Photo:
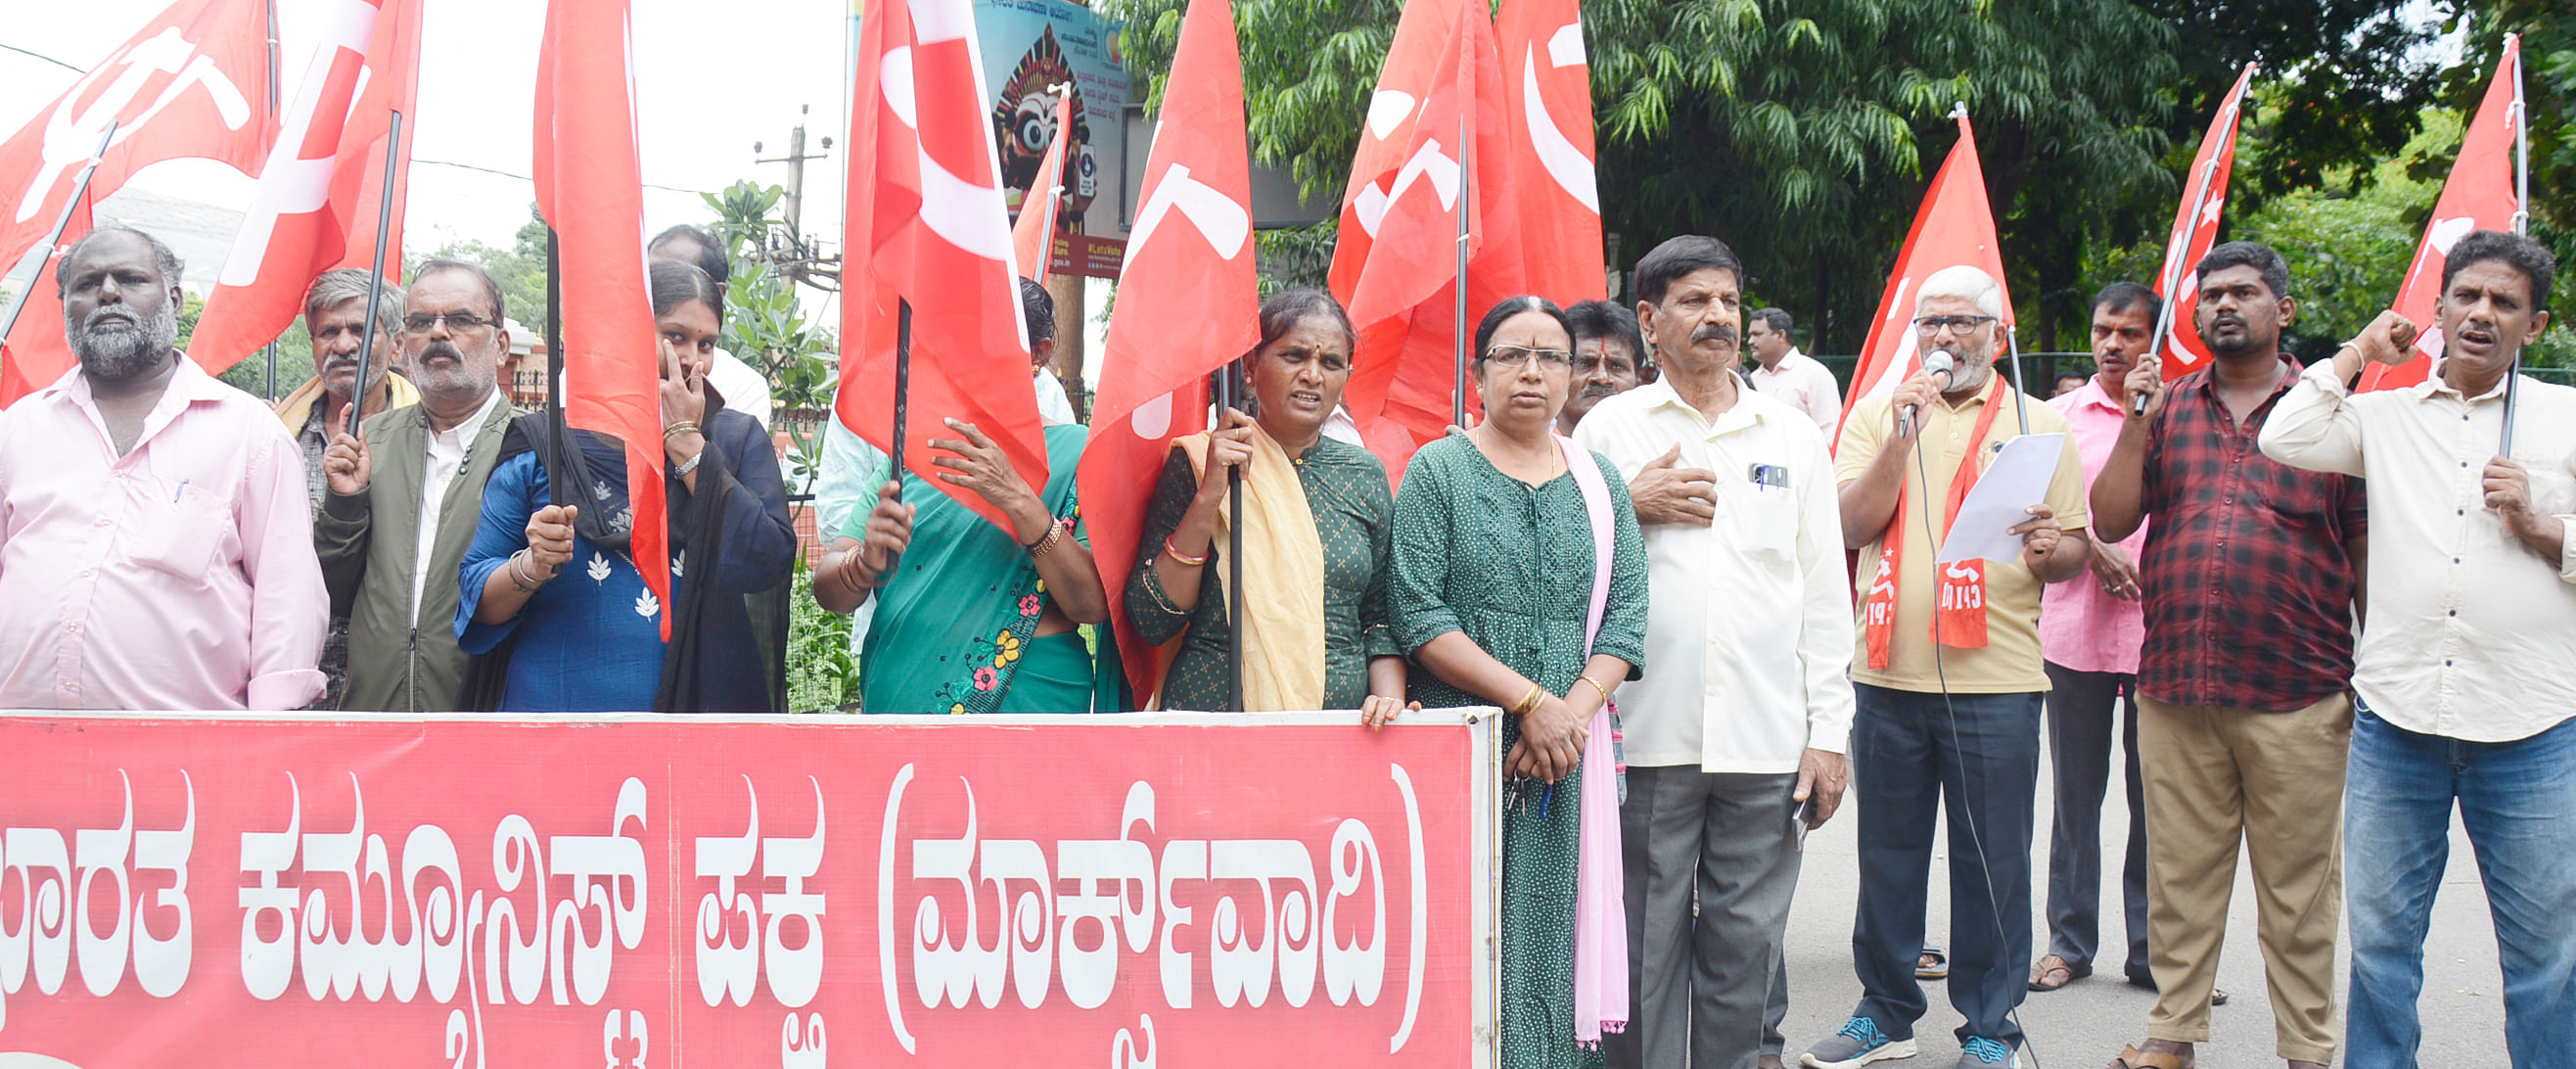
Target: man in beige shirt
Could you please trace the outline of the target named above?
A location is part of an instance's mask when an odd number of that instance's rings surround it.
[[[2311,366],[2278,404],[2258,443],[2278,463],[2368,479],[2372,534],[2365,589],[2367,611],[2352,683],[2359,700],[2349,749],[2344,840],[2348,885],[2352,950],[2345,1047],[2350,1067],[2413,1066],[2422,1034],[2416,1006],[2434,899],[2445,869],[2454,806],[2477,857],[2501,953],[2506,1043],[2515,1069],[2564,1069],[2576,1058],[2576,822],[2576,590],[2576,389],[2509,374],[2525,346],[2546,330],[2554,260],[2546,247],[2524,236],[2477,230],[2447,251],[2437,328],[2421,348],[2443,356],[2428,380],[2413,386],[2353,395],[2347,385],[2370,362],[2401,365],[2416,357],[2418,327],[2390,311],[2327,362]],[[2509,397],[2513,406],[2511,441],[2500,454]]]
[[[1927,1006],[1916,976],[1935,823],[1946,804],[1951,862],[1951,1000],[1961,1015],[1962,1068],[2015,1065],[2023,1033],[2010,1016],[2025,994],[2032,939],[2030,852],[2045,677],[2036,627],[2043,583],[2077,576],[2090,559],[2081,457],[2071,436],[2063,438],[2051,485],[2014,531],[2023,548],[2015,561],[1935,562],[1953,516],[1952,485],[1979,475],[2004,443],[2024,433],[2065,433],[2065,416],[2003,384],[1993,365],[2003,346],[2001,285],[1975,267],[1955,266],[1930,275],[1917,296],[1915,325],[1922,352],[1948,351],[1957,369],[1944,380],[1919,371],[1887,397],[1862,400],[1845,423],[1836,462],[1844,543],[1859,552],[1866,584],[1854,653],[1855,712],[1850,749],[1857,800],[1860,883],[1853,957],[1865,993],[1844,1029],[1807,1050],[1803,1066],[1842,1069],[1913,1053],[1913,1027]]]

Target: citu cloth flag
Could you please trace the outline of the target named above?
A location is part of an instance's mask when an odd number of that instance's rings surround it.
[[[1508,161],[1512,176],[1514,228],[1523,246],[1523,281],[1530,291],[1565,305],[1607,297],[1607,280],[1595,163],[1595,129],[1587,58],[1579,0],[1505,0],[1499,12],[1497,30],[1509,126]]]
[[[59,239],[36,277],[30,279],[17,320],[6,339],[0,339],[0,408],[50,384],[78,363],[69,347],[64,319],[64,302],[54,274],[61,256],[93,229],[94,197],[83,195],[74,206]]]
[[[1054,137],[1038,171],[1024,195],[1012,233],[1015,263],[1020,276],[1045,284],[1052,264],[1055,229],[1063,191],[1062,170],[1073,128],[1072,101],[1070,94],[1059,96],[1055,112],[1056,120]]]
[[[1837,444],[1842,426],[1862,397],[1886,396],[1919,369],[1918,335],[1912,324],[1917,294],[1924,281],[1940,270],[1957,265],[1975,266],[1997,282],[2003,312],[1999,332],[2016,322],[1999,254],[1996,230],[1970,123],[1964,111],[1954,113],[1960,134],[1928,189],[1886,286],[1834,432]]]
[[[1418,445],[1440,436],[1453,419],[1455,365],[1464,333],[1457,321],[1457,285],[1466,285],[1469,325],[1500,300],[1529,292],[1511,161],[1511,132],[1495,30],[1483,4],[1450,0],[1419,0],[1406,6],[1371,105],[1349,185],[1330,278],[1334,295],[1343,302],[1361,336],[1344,404],[1396,480]],[[1467,278],[1460,280],[1457,261],[1463,214],[1468,255]],[[1464,401],[1471,412],[1480,408],[1471,387]]]
[[[670,576],[664,481],[665,456],[660,398],[660,350],[647,290],[643,201],[633,107],[630,14],[627,0],[550,0],[539,52],[535,93],[533,173],[537,204],[557,240],[563,380],[555,385],[567,427],[590,430],[624,443],[631,515],[631,559],[663,610],[656,614],[664,639],[670,638]]]
[[[372,51],[416,48],[420,0],[330,0],[318,14],[322,36],[282,119],[281,134],[259,176],[259,184],[193,334],[189,354],[210,372],[220,372],[278,336],[291,325],[314,278],[356,256],[360,268],[372,268],[378,203],[343,202],[332,195],[340,188],[353,200],[365,183],[356,176],[372,170],[381,189],[386,115],[376,115],[377,137],[370,141],[357,123],[360,87],[398,78],[417,66],[415,56]],[[399,269],[399,249],[388,246],[387,269]],[[392,96],[372,93],[375,108],[389,108]],[[397,32],[404,21],[414,24],[415,33]],[[365,244],[351,249],[353,236],[366,236]]]
[[[2360,379],[2361,391],[2398,388],[2423,382],[2446,345],[2437,317],[2447,251],[2474,230],[2514,231],[2525,208],[2517,197],[2514,161],[2517,112],[2525,106],[2522,90],[2522,66],[2518,36],[2508,35],[2485,95],[2466,132],[2463,143],[2392,308],[2418,327],[2415,359],[2401,366],[2369,364]]]
[[[930,439],[961,437],[943,424],[949,418],[972,424],[999,447],[1029,486],[1043,485],[1048,473],[1043,432],[1030,379],[1029,345],[1019,302],[1012,238],[986,100],[971,0],[868,0],[860,16],[850,114],[841,378],[834,408],[842,424],[877,447],[892,452],[898,334],[903,304],[910,306],[909,391],[904,456],[909,471],[1008,532],[1011,523],[978,494],[956,492],[933,462]]]
[[[165,159],[210,158],[250,174],[267,154],[276,132],[267,44],[271,35],[266,0],[175,0],[4,142],[0,142],[0,270],[45,243],[72,198],[84,165],[99,157],[89,188],[90,204],[112,194],[136,171]],[[60,378],[74,363],[62,339],[58,294],[52,298],[55,314],[43,315],[42,293],[52,286],[50,264],[25,299],[33,302],[12,328],[0,364],[0,407]],[[114,137],[103,155],[97,149],[113,124]],[[65,232],[66,241],[87,232],[85,226]]]
[[[1207,376],[1257,346],[1259,314],[1240,56],[1230,0],[1190,0],[1167,85],[1188,89],[1164,94],[1142,185],[1143,201],[1129,235],[1116,302],[1099,365],[1099,385],[1078,487],[1133,694],[1147,696],[1155,684],[1157,651],[1135,635],[1124,605],[1127,579],[1139,554],[1146,508],[1174,439],[1207,429]]]
[[[2171,326],[2161,358],[2161,375],[2168,381],[2210,365],[2211,355],[2197,333],[2193,312],[2199,287],[2195,267],[2217,240],[2228,192],[2243,101],[2258,65],[2248,62],[2215,113],[2185,181],[2154,292],[2170,303]]]

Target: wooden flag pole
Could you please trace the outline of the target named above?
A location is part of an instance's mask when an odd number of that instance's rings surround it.
[[[72,217],[87,194],[96,168],[113,141],[119,124],[111,122],[102,136],[96,151],[92,154],[79,175],[72,195],[60,213],[43,247],[47,251],[37,264],[40,285],[42,272],[48,268]],[[0,340],[8,336],[28,302],[28,294],[22,294],[11,306],[5,317],[0,319]]]
[[[393,207],[404,115],[398,111],[391,111],[372,271],[369,281],[362,337],[358,352],[354,393],[347,433],[354,437],[359,436],[370,369],[370,357],[378,335],[379,306],[383,292],[385,261],[388,249],[391,211]],[[551,291],[557,285],[550,237],[549,286]],[[273,382],[274,350],[272,344],[271,362]]]

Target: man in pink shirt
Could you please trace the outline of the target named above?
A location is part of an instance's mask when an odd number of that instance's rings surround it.
[[[2137,748],[2136,680],[2144,631],[2136,562],[2147,538],[2144,526],[2124,542],[2097,542],[2089,571],[2044,589],[2038,632],[2050,685],[2046,715],[2055,797],[2048,880],[2049,951],[2032,964],[2028,985],[2035,991],[2052,991],[2092,973],[2097,946],[2102,854],[2100,828],[2116,713],[2124,743],[2128,829],[2122,882],[2127,941],[2122,969],[2132,984],[2153,986],[2148,967],[2144,806]],[[2153,291],[2134,282],[2116,282],[2103,289],[2092,304],[2091,342],[2098,374],[2048,403],[2066,415],[2078,448],[2088,492],[2120,436],[2122,382],[2148,347],[2162,301]]]
[[[0,708],[294,709],[320,695],[324,678],[317,668],[329,603],[312,545],[303,467],[294,442],[261,402],[208,376],[175,348],[181,267],[167,246],[140,231],[113,227],[95,231],[64,254],[54,269],[64,299],[66,340],[82,366],[11,408],[0,428],[0,607]]]

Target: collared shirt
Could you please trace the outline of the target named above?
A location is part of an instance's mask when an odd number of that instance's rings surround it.
[[[722,348],[714,349],[706,378],[724,400],[725,409],[750,416],[766,431],[769,427],[772,411],[772,395],[768,381],[761,371]]]
[[[1845,753],[1855,700],[1849,680],[1851,611],[1840,537],[1838,495],[1823,437],[1800,410],[1741,388],[1736,403],[1711,421],[1660,380],[1600,401],[1577,427],[1574,440],[1608,459],[1629,479],[1678,444],[1678,466],[1714,471],[1717,501],[1714,525],[1658,524],[1643,527],[1651,589],[1643,675],[1618,691],[1628,764],[1648,767],[1696,765],[1707,773],[1795,773],[1805,748]]]
[[[2067,419],[2056,410],[2001,385],[1955,405],[1945,400],[1923,409],[1917,445],[1923,452],[1919,464],[1910,457],[1905,466],[1906,535],[1887,670],[1867,668],[1866,633],[1854,608],[1854,681],[1887,688],[1924,693],[1954,693],[2030,693],[2050,690],[2037,638],[2042,584],[2022,562],[1984,562],[1989,645],[1981,648],[1942,648],[1936,658],[1930,634],[1937,563],[1926,512],[1938,523],[1945,512],[1950,486],[1968,449],[1976,449],[1981,472],[2007,440],[2020,436],[2015,411],[1999,411],[1982,442],[1968,442],[1986,403],[2022,406],[2032,433],[2068,432]],[[1894,432],[1888,396],[1861,399],[1845,423],[1835,460],[1838,483],[1855,481],[1868,469]],[[2080,454],[2070,435],[2044,499],[2065,531],[2090,527]],[[1884,530],[1858,554],[1862,569],[1874,569],[1884,538]]]
[[[0,708],[295,709],[323,692],[320,656],[330,604],[311,543],[311,518],[296,444],[263,403],[213,379],[182,357],[130,453],[118,457],[85,375],[77,368],[16,406],[0,432],[0,607]]]
[[[2406,730],[2477,742],[2528,739],[2576,714],[2576,587],[2576,536],[2556,561],[2546,559],[2506,531],[2496,512],[2484,506],[2483,470],[2499,449],[2503,409],[2501,388],[2469,399],[2435,375],[2412,387],[2354,395],[2321,363],[2281,400],[2260,441],[2264,452],[2284,463],[2368,478],[2375,532],[2368,557],[2368,614],[2352,685],[2375,714]],[[2518,380],[2513,458],[2527,469],[2534,511],[2557,517],[2576,534],[2576,390],[2523,377]]]
[[[2049,662],[2076,671],[2136,674],[2144,632],[2143,603],[2114,596],[2104,589],[2098,576],[2089,568],[2073,578],[2045,587],[2039,624],[2043,657]],[[2083,481],[2088,492],[2109,458],[2122,428],[2123,417],[2119,401],[2104,391],[2098,378],[2088,379],[2083,387],[2046,402],[2066,416],[2082,462]],[[2140,560],[2147,538],[2147,524],[2117,545],[2133,563]]]
[[[2151,429],[2139,504],[2156,521],[2140,565],[2147,629],[2138,682],[2139,693],[2171,704],[2276,711],[2297,710],[2345,689],[2351,674],[2354,573],[2345,542],[2367,534],[2364,488],[2352,479],[2286,467],[2259,452],[2257,437],[2297,378],[2298,363],[2284,354],[2285,369],[2272,394],[2239,426],[2219,394],[2212,368],[2176,379]]]
[[[503,403],[503,393],[495,388],[474,414],[444,432],[432,432],[427,438],[426,455],[412,591],[413,624],[417,627],[419,607],[429,574],[447,488],[470,461],[470,448],[495,406]]]
[[[1749,363],[1747,377],[1755,389],[1800,411],[1829,433],[1841,415],[1842,404],[1839,386],[1831,370],[1794,347],[1774,369],[1762,367],[1757,360]]]

